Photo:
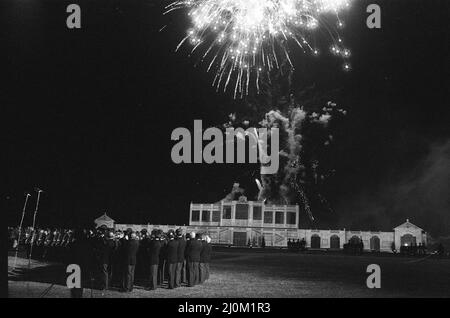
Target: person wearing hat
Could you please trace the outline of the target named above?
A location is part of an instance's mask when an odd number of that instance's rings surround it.
[[[131,232],[129,235],[129,239],[125,242],[125,262],[126,266],[125,271],[123,278],[123,282],[122,289],[123,292],[131,292],[133,289],[134,281],[134,277],[136,262],[136,257],[139,246],[139,242],[137,236],[135,232]]]
[[[112,271],[111,270],[111,262],[112,254],[115,248],[115,244],[113,240],[114,234],[112,231],[108,231],[105,237],[100,238],[98,248],[99,258],[101,265],[100,270],[101,268],[101,289],[110,289],[111,275]]]
[[[168,283],[169,289],[174,289],[176,284],[176,270],[178,262],[178,240],[175,240],[175,236],[173,232],[172,231],[168,233],[168,240],[166,248],[166,257],[168,277]]]
[[[163,231],[159,229],[159,237],[161,244],[161,246],[159,256],[158,277],[158,285],[162,286],[165,280],[167,272],[166,263],[167,242],[166,237]]]
[[[211,246],[210,244],[211,240],[209,236],[205,235],[202,235],[202,249],[200,254],[199,275],[200,283],[202,283],[209,279],[209,266],[211,250]]]
[[[122,230],[117,230],[113,239],[114,245],[114,249],[112,253],[111,261],[112,275],[112,285],[120,286],[121,284],[123,273],[124,265],[124,261],[123,235],[124,237]]]
[[[182,234],[182,230],[177,228],[176,233],[178,244],[178,252],[177,250],[178,257],[176,269],[175,287],[180,287],[185,280],[186,276],[185,261],[185,257],[186,241],[183,236]]]
[[[161,242],[158,235],[154,233],[151,236],[148,246],[148,260],[150,268],[149,279],[149,283],[148,290],[156,290],[158,283],[158,269],[160,257]]]
[[[202,247],[200,240],[196,236],[195,232],[192,232],[190,242],[186,248],[186,257],[188,273],[188,287],[192,287],[199,283],[199,269],[200,255]]]
[[[137,233],[140,234],[139,237],[139,248],[137,254],[136,275],[136,276],[141,277],[147,276],[148,264],[147,266],[146,262],[148,258],[146,255],[148,241],[147,238],[147,229],[141,229],[141,231]]]
[[[185,236],[186,244],[184,256],[185,261],[184,264],[184,271],[185,275],[186,276],[182,277],[182,281],[186,283],[187,285],[189,278],[189,274],[187,260],[187,253],[189,246],[191,242],[191,234],[189,233],[188,232]]]

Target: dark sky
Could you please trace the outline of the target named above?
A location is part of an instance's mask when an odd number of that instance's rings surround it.
[[[194,118],[215,125],[224,122],[228,113],[241,106],[239,102],[211,88],[212,77],[182,52],[175,53],[174,49],[184,34],[188,22],[179,15],[162,17],[162,0],[70,0],[3,0],[0,12],[3,33],[2,50],[6,50],[4,83],[0,88],[2,116],[7,122],[7,131],[2,137],[3,169],[1,198],[9,224],[18,224],[25,191],[37,186],[44,188],[38,220],[42,224],[69,226],[91,221],[105,211],[119,222],[177,224],[188,223],[189,202],[215,202],[224,197],[236,179],[245,185],[250,193],[256,191],[252,178],[241,174],[246,167],[193,165],[176,166],[170,159],[172,129],[179,127],[192,127]],[[335,155],[337,174],[327,187],[329,199],[335,210],[331,215],[320,215],[315,227],[352,227],[356,229],[390,229],[408,218],[438,236],[450,232],[450,176],[449,127],[450,115],[448,97],[449,53],[448,0],[424,0],[368,1],[356,1],[345,15],[346,25],[343,38],[352,51],[352,72],[341,72],[340,61],[326,53],[314,61],[302,55],[296,56],[296,83],[299,89],[314,84],[318,91],[336,90],[333,99],[349,112],[338,141],[339,149]],[[366,6],[376,2],[382,7],[382,30],[370,30],[365,26]],[[66,29],[66,6],[71,3],[80,4],[82,12],[82,30]],[[33,196],[28,209],[26,223],[30,223],[35,201]]]

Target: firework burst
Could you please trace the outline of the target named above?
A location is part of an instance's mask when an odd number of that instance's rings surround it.
[[[187,10],[191,23],[186,36],[178,45],[177,50],[185,43],[189,43],[192,47],[192,52],[200,50],[202,61],[208,64],[207,70],[215,72],[213,84],[219,89],[227,90],[229,86],[233,87],[235,97],[248,94],[250,82],[254,82],[258,93],[261,76],[265,73],[280,67],[281,61],[286,61],[293,67],[290,50],[293,45],[300,47],[306,54],[319,55],[319,49],[315,47],[313,35],[316,29],[323,29],[332,40],[331,52],[345,59],[350,56],[350,51],[344,47],[338,31],[344,24],[339,15],[340,11],[349,6],[350,0],[181,0],[172,3],[166,7],[166,13],[179,9]],[[330,23],[328,18],[330,14],[335,17],[335,24]],[[349,69],[348,63],[346,63],[344,69]]]

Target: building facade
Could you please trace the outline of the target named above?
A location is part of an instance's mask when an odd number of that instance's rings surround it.
[[[267,205],[262,202],[248,201],[243,197],[238,201],[223,201],[211,204],[202,204],[190,203],[189,226],[165,225],[156,225],[114,224],[114,228],[124,230],[130,228],[136,231],[144,229],[150,232],[155,229],[166,231],[181,228],[185,232],[207,233],[211,238],[213,243],[234,246],[262,246],[263,236],[265,246],[280,247],[286,247],[289,240],[305,240],[307,249],[325,249],[336,250],[343,249],[345,243],[352,241],[362,241],[366,251],[373,251],[392,252],[393,247],[398,251],[401,246],[416,244],[427,244],[427,235],[424,230],[406,220],[406,222],[394,228],[393,232],[371,231],[358,231],[342,229],[331,230],[309,229],[301,229],[299,225],[299,205]]]
[[[305,240],[307,249],[342,249],[345,243],[352,241],[362,241],[366,251],[375,251],[392,252],[393,247],[398,251],[401,246],[415,244],[427,244],[427,234],[419,227],[409,222],[409,220],[395,228],[393,232],[371,231],[360,231],[341,229],[332,230],[310,229],[301,229],[299,225],[299,205],[266,205],[260,202],[242,200],[238,201],[224,201],[214,204],[190,204],[190,221],[189,230],[207,232],[215,243],[239,246],[249,245],[260,246],[264,236],[265,246],[286,247],[289,240]]]
[[[97,228],[102,226],[106,226],[108,228],[113,228],[115,223],[116,222],[105,213],[103,215],[98,218],[94,220],[94,222]]]

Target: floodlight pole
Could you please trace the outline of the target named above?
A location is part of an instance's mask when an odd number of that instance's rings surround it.
[[[40,198],[40,194],[44,191],[36,187],[35,191],[38,193],[37,198],[36,205],[33,217],[33,221],[32,225],[33,231],[33,236],[36,231],[35,226],[36,222],[36,218],[38,210]],[[30,250],[30,252],[28,260],[28,268],[30,268],[31,263],[31,259],[34,242],[33,240],[31,243]]]
[[[26,194],[25,201],[20,222],[18,232],[19,230],[18,236],[18,240],[17,245],[14,262],[14,268],[16,268],[16,265],[18,253],[20,243],[22,227],[27,206],[28,200],[31,195],[27,192]]]
[[[33,218],[33,225],[32,223],[33,231],[35,226],[36,220],[36,218],[38,210],[40,198],[40,195],[43,191],[40,189],[36,189],[37,193],[38,192],[36,205]]]

